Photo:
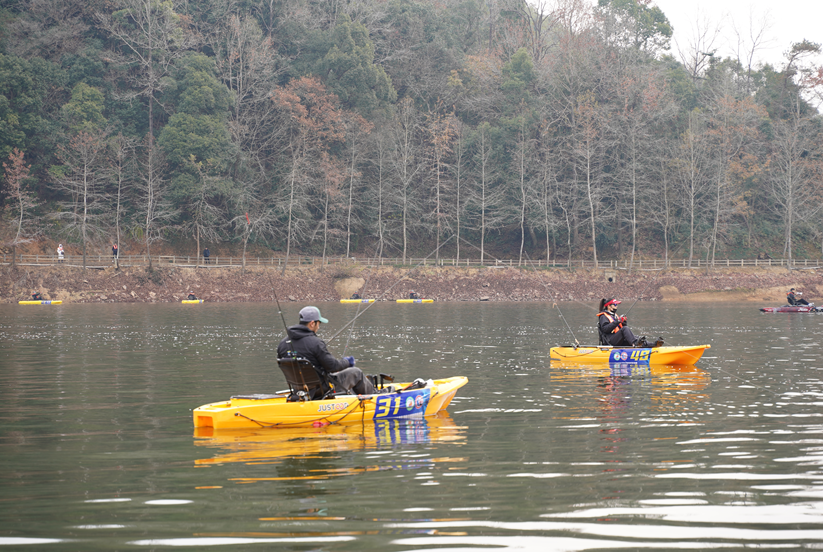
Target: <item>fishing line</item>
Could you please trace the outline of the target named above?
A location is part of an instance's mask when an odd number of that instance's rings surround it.
[[[718,370],[751,386],[759,390],[766,391],[770,393],[776,397],[782,397],[782,395],[770,389],[757,385],[751,381],[737,375],[729,372],[723,369],[724,368],[717,367],[717,371]]]
[[[575,345],[579,347],[580,345],[570,326],[563,315],[562,311],[556,301],[553,301],[552,306],[556,308],[561,318],[566,326],[570,332],[573,338]],[[536,271],[541,282],[549,293],[550,297],[554,295],[551,290],[545,282],[543,281],[542,274],[539,273],[535,267],[533,262],[527,252],[524,252],[533,269]]]
[[[382,240],[378,245],[378,247],[375,251],[375,257],[370,258],[369,266],[376,264],[377,260],[382,254]],[[343,356],[346,352],[352,335],[353,334],[354,324],[351,324],[347,338],[343,350]],[[365,297],[371,275],[370,272],[368,276],[365,280],[363,288],[363,297]],[[358,317],[363,304],[361,301],[358,305],[355,316],[352,320],[353,322]]]
[[[638,295],[631,307],[626,312],[623,316],[627,316],[637,302],[648,290],[649,285],[654,282],[661,271],[665,270],[665,267],[660,269],[652,269],[658,272],[647,284],[643,290],[640,295]]]
[[[339,329],[336,333],[327,340],[327,343],[333,340],[344,330],[350,325],[354,323],[357,319],[364,314],[390,291],[394,287],[406,278],[440,249],[450,241],[453,236],[448,237],[441,245],[436,248],[416,265],[389,287],[373,302],[368,304],[368,306],[345,325]]]

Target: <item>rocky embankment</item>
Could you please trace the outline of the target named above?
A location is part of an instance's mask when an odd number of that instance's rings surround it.
[[[336,301],[357,291],[365,298],[395,299],[405,297],[413,290],[423,297],[441,301],[597,301],[602,297],[656,301],[757,301],[775,305],[784,303],[786,291],[791,287],[801,289],[808,300],[823,304],[823,275],[815,270],[788,270],[780,268],[698,270],[678,270],[654,272],[613,272],[554,269],[549,271],[512,268],[483,268],[419,267],[415,269],[374,268],[351,265],[320,268],[291,269],[284,274],[274,269],[204,268],[162,267],[149,271],[144,267],[86,269],[68,266],[34,267],[0,267],[0,302],[14,303],[38,289],[46,298],[74,302],[178,302],[192,290],[199,298],[212,302],[273,301],[276,295],[280,301]]]

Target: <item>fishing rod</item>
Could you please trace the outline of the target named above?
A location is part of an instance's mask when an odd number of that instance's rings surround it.
[[[429,258],[450,241],[453,236],[451,236],[418,263],[406,274],[402,276],[394,283],[390,286],[377,298],[378,300],[385,296],[390,290],[398,284],[410,274],[413,272]],[[361,316],[367,312],[371,307],[377,303],[376,301],[371,303],[351,320],[337,331],[336,333],[327,340],[327,343],[335,339],[340,333],[357,320]]]
[[[278,312],[287,334],[288,334],[288,327],[283,314],[281,306],[279,302],[273,282],[269,273],[268,278],[270,281],[271,288],[278,308]]]
[[[345,355],[351,339],[352,333],[353,335],[354,324],[351,324],[349,328],[349,332],[347,336],[346,342],[343,349],[343,354]],[[382,255],[382,241],[380,241],[375,251],[374,262]],[[365,296],[371,276],[369,273],[369,277],[365,279],[363,290],[363,295]],[[358,303],[357,309],[353,321],[358,317],[360,312],[362,308],[363,303]]]
[[[560,316],[573,338],[575,345],[579,347],[580,345],[570,326],[563,315],[562,311],[556,301],[553,301],[553,307],[557,309]],[[543,281],[542,274],[539,273],[534,266],[534,264],[527,252],[524,252],[528,261],[529,261],[533,268],[537,273],[541,282],[549,293],[551,298],[552,293],[547,284]]]
[[[657,273],[654,278],[651,279],[641,293],[637,297],[631,306],[626,313],[622,316],[627,316],[632,309],[640,298],[642,296],[648,291],[649,285],[654,282],[657,278]],[[665,268],[655,269],[655,271],[659,273],[660,271],[665,270]]]

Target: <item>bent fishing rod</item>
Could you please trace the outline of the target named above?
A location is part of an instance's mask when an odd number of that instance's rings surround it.
[[[451,236],[445,241],[411,269],[408,273],[403,275],[394,283],[385,290],[377,299],[381,299],[394,287],[420,266],[447,243],[450,241],[453,236]],[[342,327],[333,335],[327,340],[327,343],[333,340],[344,330],[356,321],[361,316],[367,312],[373,305],[377,304],[376,300],[375,302],[371,303],[351,320]]]

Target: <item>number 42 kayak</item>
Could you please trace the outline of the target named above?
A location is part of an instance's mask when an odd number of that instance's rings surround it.
[[[556,362],[578,364],[609,364],[622,363],[642,365],[693,365],[700,359],[706,349],[710,348],[709,344],[693,346],[666,346],[647,348],[626,348],[607,346],[568,346],[554,347],[550,349],[550,360]]]

